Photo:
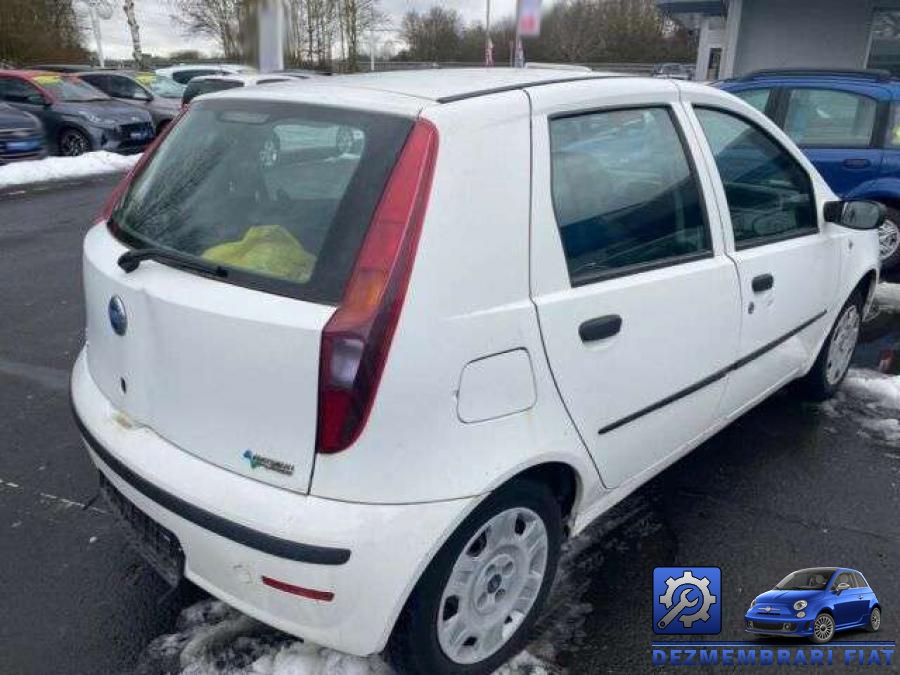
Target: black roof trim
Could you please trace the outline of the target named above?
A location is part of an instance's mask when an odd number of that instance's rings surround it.
[[[748,73],[736,79],[736,81],[748,81],[765,77],[792,76],[830,76],[867,79],[879,82],[889,82],[894,78],[890,71],[879,69],[851,69],[829,68],[774,68],[772,69],[762,69]]]
[[[560,78],[519,83],[494,88],[479,90],[441,97],[435,99],[437,103],[444,104],[500,93],[525,89],[526,88],[569,82],[575,82],[588,80],[609,79],[608,75],[597,74],[577,77]]]

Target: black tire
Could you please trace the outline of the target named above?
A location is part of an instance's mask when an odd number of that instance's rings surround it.
[[[560,505],[546,486],[532,480],[518,480],[510,483],[488,497],[469,515],[442,547],[423,574],[398,618],[387,647],[387,658],[399,674],[453,675],[488,675],[524,648],[530,632],[544,604],[556,573],[563,533]],[[479,662],[462,665],[448,658],[441,646],[438,635],[438,619],[444,590],[457,559],[471,540],[495,515],[512,508],[526,508],[538,515],[546,529],[548,544],[544,577],[535,600],[519,627],[496,652]]]
[[[830,614],[823,612],[818,615],[814,621],[814,627],[813,634],[809,636],[810,641],[816,644],[825,644],[831,641],[835,634],[835,625],[833,617]],[[821,637],[817,636],[815,628],[820,621],[820,620],[830,622],[830,632],[828,635]]]
[[[874,607],[870,614],[870,619],[868,625],[866,626],[866,630],[873,633],[879,630],[882,622],[881,611],[879,607]]]
[[[58,142],[59,154],[65,156],[75,157],[91,151],[92,147],[90,139],[82,132],[73,128],[66,128],[61,131]]]
[[[846,375],[848,368],[844,370],[838,380],[830,381],[827,373],[829,364],[828,360],[830,347],[835,337],[837,327],[846,313],[853,307],[858,313],[861,325],[864,300],[859,292],[854,292],[841,309],[824,343],[811,370],[801,381],[803,392],[806,397],[814,401],[824,401],[832,398],[840,387]],[[855,351],[856,345],[852,347]]]
[[[900,262],[900,211],[891,207],[887,207],[887,217],[885,223],[879,230],[880,243],[885,240],[889,233],[892,237],[889,252],[881,258],[881,268],[885,271],[896,267]]]

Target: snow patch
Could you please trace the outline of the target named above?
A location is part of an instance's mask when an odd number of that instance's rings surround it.
[[[103,151],[85,153],[78,157],[49,157],[41,160],[27,161],[0,166],[0,189],[20,186],[33,183],[80,178],[108,173],[123,172],[133,167],[140,158],[140,154],[125,156]]]
[[[176,623],[176,632],[158,637],[150,643],[140,658],[135,672],[144,675],[179,673],[183,675],[392,675],[393,671],[380,656],[360,657],[349,655],[297,639],[254,620],[218,600],[208,599],[191,606],[182,611]],[[551,675],[555,670],[533,655],[523,652],[496,671],[495,675]]]
[[[873,439],[892,445],[900,445],[900,376],[886,375],[873,370],[853,368],[849,372],[835,399],[823,404],[820,409],[830,418],[848,417],[859,425],[857,432],[860,437]]]

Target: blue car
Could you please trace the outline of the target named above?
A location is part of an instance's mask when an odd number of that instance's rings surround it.
[[[886,71],[794,70],[761,71],[716,84],[721,88],[739,97],[768,116],[785,131],[806,154],[835,192],[843,199],[869,199],[883,203],[887,207],[888,217],[879,232],[880,236],[882,268],[887,269],[900,264],[900,80],[895,79]]]
[[[837,631],[860,628],[876,633],[881,625],[881,605],[861,572],[845,568],[830,567],[805,569],[793,572],[777,584],[773,589],[758,596],[752,601],[744,620],[746,632],[763,635],[803,636],[818,644],[828,643]]]

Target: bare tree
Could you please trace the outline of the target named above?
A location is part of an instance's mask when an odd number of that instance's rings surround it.
[[[190,34],[205,35],[217,40],[226,58],[235,59],[241,57],[242,47],[240,19],[242,14],[243,0],[171,0],[174,10],[173,19],[185,27]]]
[[[50,61],[84,61],[89,54],[83,45],[81,28],[73,8],[72,0],[0,0],[0,61],[19,64],[41,60]]]
[[[134,0],[125,0],[123,8],[131,34],[133,45],[133,59],[135,64],[135,68],[139,70],[143,69],[143,55],[141,46],[140,31],[135,12],[135,4]]]
[[[439,6],[434,6],[424,14],[414,10],[407,12],[403,19],[401,27],[401,35],[408,45],[404,58],[422,61],[453,61],[459,58],[465,29],[460,15],[455,9],[445,9]]]

